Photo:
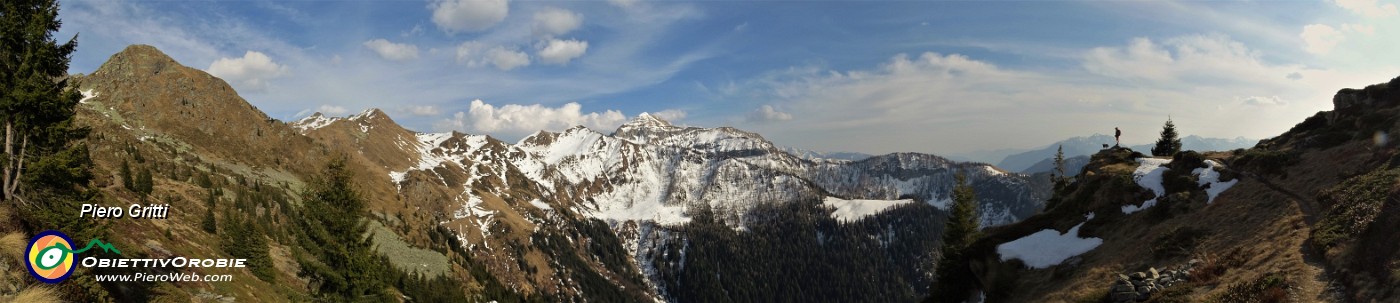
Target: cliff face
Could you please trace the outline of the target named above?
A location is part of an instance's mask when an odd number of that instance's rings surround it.
[[[1334,99],[1334,109],[1310,117],[1287,132],[1241,152],[1182,153],[1173,159],[1152,159],[1126,149],[1108,149],[1094,155],[1073,183],[1057,191],[1044,212],[1015,224],[987,229],[986,237],[974,244],[972,266],[989,302],[1051,301],[1056,302],[1111,301],[1127,289],[1116,288],[1120,274],[1195,265],[1185,282],[1156,288],[1147,296],[1164,302],[1244,299],[1337,302],[1384,302],[1400,300],[1400,239],[1394,231],[1400,227],[1400,153],[1390,137],[1400,131],[1400,78],[1361,89],[1342,89]],[[1009,255],[1006,243],[1026,239],[1039,232],[1069,235],[1072,228],[1080,239],[1102,239],[1102,244],[1044,267]]]

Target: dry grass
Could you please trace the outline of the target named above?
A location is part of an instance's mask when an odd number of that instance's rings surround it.
[[[21,260],[25,247],[27,243],[23,234],[18,232],[14,232],[0,236],[0,257],[7,258],[13,260]]]
[[[56,303],[63,302],[59,297],[58,293],[52,288],[41,286],[31,286],[22,290],[15,296],[11,298],[8,302],[39,303]]]
[[[1278,272],[1297,290],[1296,297],[1313,298],[1325,288],[1328,281],[1320,277],[1322,270],[1304,261],[1301,249],[1310,232],[1302,214],[1290,196],[1275,191],[1252,179],[1242,180],[1207,206],[1203,201],[1195,202],[1190,212],[1158,221],[1140,215],[1118,215],[1118,205],[1131,202],[1140,202],[1139,198],[1097,192],[1080,208],[1084,211],[1098,211],[1099,218],[1091,221],[1080,231],[1105,240],[1100,247],[1082,255],[1083,263],[1069,276],[1056,278],[1050,270],[1023,271],[1020,285],[1010,301],[1023,302],[1082,302],[1093,298],[1111,279],[1106,273],[1112,274],[1144,270],[1148,267],[1169,268],[1184,264],[1190,258],[1211,259],[1207,264],[1201,264],[1192,272],[1209,283],[1194,282],[1179,290],[1174,299],[1161,302],[1200,302],[1227,290],[1226,285],[1247,283],[1267,272]],[[1290,178],[1272,181],[1307,196],[1323,186],[1310,183],[1334,184],[1339,180],[1334,173],[1309,173],[1301,166],[1309,166],[1312,172],[1325,171],[1313,166],[1319,155],[1304,152],[1302,164],[1289,168]],[[1097,172],[1115,172],[1097,176],[1106,188],[1112,178],[1130,175],[1135,163],[1106,163]],[[1173,239],[1172,233],[1190,229],[1198,230],[1206,235],[1192,241],[1196,245],[1184,245],[1187,239]],[[1162,239],[1172,243],[1171,253],[1154,257],[1154,246],[1161,246]],[[1331,161],[1330,165],[1349,167],[1356,164]],[[1138,189],[1129,180],[1126,190]]]
[[[1287,281],[1280,275],[1274,273],[1270,273],[1249,282],[1233,284],[1229,286],[1227,290],[1212,297],[1208,302],[1229,303],[1275,303],[1288,302]]]
[[[1202,261],[1192,270],[1191,281],[1200,284],[1210,284],[1216,282],[1223,275],[1232,268],[1236,268],[1244,264],[1245,257],[1241,250],[1237,248],[1223,255],[1205,254],[1196,257]]]

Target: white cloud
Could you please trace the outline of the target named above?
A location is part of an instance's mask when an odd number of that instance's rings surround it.
[[[416,45],[393,43],[383,39],[375,39],[364,42],[363,45],[376,53],[383,58],[395,61],[406,61],[418,58],[418,49]]]
[[[615,6],[625,8],[629,8],[641,1],[637,0],[608,0],[608,4],[609,3]]]
[[[504,20],[508,13],[508,0],[435,0],[429,6],[432,11],[432,20],[435,24],[448,33],[481,31],[491,27]]]
[[[404,107],[403,110],[404,111],[411,115],[420,116],[435,116],[440,114],[441,112],[439,108],[435,106],[431,105],[410,105]]]
[[[760,123],[768,108],[745,113],[737,125],[791,145],[814,150],[836,150],[878,153],[902,151],[951,152],[1045,144],[1059,138],[1109,132],[1117,125],[1133,135],[1124,142],[1149,142],[1169,114],[1183,133],[1212,137],[1272,137],[1317,111],[1330,108],[1331,94],[1341,87],[1358,87],[1395,77],[1387,71],[1338,71],[1270,62],[1267,56],[1222,35],[1193,35],[1158,40],[1142,38],[1120,45],[1082,50],[1082,70],[1010,69],[958,54],[897,55],[874,68],[840,71],[800,66],[767,74],[744,85],[745,94],[772,106],[771,112],[787,114],[790,119],[782,123]],[[1287,106],[1262,106],[1283,103]]]
[[[1327,54],[1344,39],[1343,33],[1328,25],[1322,24],[1313,24],[1305,26],[1300,36],[1305,44],[1304,49],[1310,53],[1319,54]]]
[[[1100,47],[1092,49],[1084,58],[1083,66],[1087,70],[1096,74],[1118,78],[1125,78],[1141,81],[1168,82],[1189,81],[1193,79],[1209,82],[1211,78],[1226,78],[1233,79],[1252,76],[1268,76],[1276,71],[1259,69],[1262,64],[1259,53],[1250,49],[1243,44],[1222,35],[1196,35],[1165,39],[1160,43],[1144,38],[1134,39],[1127,47]]]
[[[317,111],[325,115],[330,116],[342,116],[351,112],[346,108],[342,106],[324,104],[318,107]]]
[[[1259,106],[1278,106],[1287,105],[1287,103],[1278,96],[1248,96],[1250,97],[1238,98],[1236,99],[1248,105]]]
[[[1355,24],[1343,24],[1342,29],[1347,32],[1351,32],[1360,33],[1366,35],[1373,35],[1375,32],[1375,25]]]
[[[651,115],[666,121],[674,123],[683,119],[687,116],[687,112],[683,110],[675,109],[667,109],[655,113],[651,113]]]
[[[260,52],[249,50],[240,58],[221,58],[214,61],[207,69],[209,73],[230,82],[240,90],[251,91],[267,91],[267,80],[287,75],[287,68],[273,61],[267,55]]]
[[[587,41],[549,39],[537,53],[543,63],[550,64],[565,65],[574,59],[584,55],[587,50],[589,45]]]
[[[501,70],[509,70],[530,65],[530,60],[528,55],[523,52],[508,50],[501,47],[497,47],[491,49],[486,52],[485,57],[492,65]]]
[[[465,131],[469,133],[486,133],[499,136],[512,137],[522,136],[539,130],[558,131],[579,125],[598,130],[607,131],[615,128],[625,122],[626,118],[621,112],[613,110],[584,113],[580,104],[571,102],[558,107],[550,107],[538,104],[528,105],[509,104],[501,106],[495,106],[479,100],[473,100],[467,112],[457,112],[450,118],[437,123],[439,128]]]
[[[1400,12],[1395,4],[1388,3],[1382,4],[1377,0],[1336,0],[1335,3],[1339,6],[1359,15],[1370,17],[1384,17],[1393,16]]]
[[[476,41],[469,41],[459,45],[456,50],[456,59],[458,63],[465,64],[470,67],[481,67],[487,65],[491,65],[500,70],[506,71],[521,67],[527,66],[531,63],[528,55],[524,52],[508,49],[501,46],[488,46],[487,44]]]
[[[547,7],[534,14],[533,19],[532,31],[535,36],[550,37],[563,35],[576,29],[581,26],[583,19],[582,15],[568,10],[552,7]]]
[[[755,123],[766,123],[792,120],[793,116],[788,113],[777,111],[772,105],[764,105],[759,108],[749,113],[746,117],[748,122]]]
[[[456,61],[461,64],[466,64],[470,66],[475,66],[479,64],[480,57],[489,46],[484,43],[476,41],[468,41],[459,45],[456,49]]]

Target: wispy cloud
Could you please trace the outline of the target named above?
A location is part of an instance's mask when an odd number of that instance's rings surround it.
[[[402,61],[412,60],[418,58],[418,48],[410,44],[403,44],[390,42],[384,39],[375,39],[364,42],[363,45],[377,54],[381,57],[389,60]]]
[[[1330,105],[1328,95],[1338,87],[1379,80],[1376,73],[1357,75],[1296,65],[1267,63],[1259,52],[1220,34],[1179,36],[1160,41],[1140,37],[1123,45],[1098,47],[1082,51],[1082,70],[1045,71],[1009,69],[981,60],[957,54],[924,53],[918,56],[898,55],[876,68],[838,71],[797,67],[753,80],[764,84],[753,89],[763,90],[768,100],[789,109],[790,121],[770,125],[760,116],[783,117],[769,107],[747,114],[748,127],[792,141],[794,145],[823,150],[849,150],[871,152],[914,151],[964,151],[1011,146],[1029,146],[1117,126],[1137,130],[1154,130],[1170,114],[1185,131],[1197,135],[1229,137],[1267,137]],[[956,146],[939,138],[957,138]],[[1064,133],[1064,129],[1079,129],[1082,133]],[[1307,100],[1296,105],[1282,100]],[[837,135],[843,140],[828,140]]]

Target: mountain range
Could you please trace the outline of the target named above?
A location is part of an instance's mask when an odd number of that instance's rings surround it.
[[[1010,224],[1041,211],[1050,189],[1048,181],[978,163],[963,163],[928,154],[902,153],[875,156],[818,154],[779,147],[759,135],[734,128],[679,127],[645,113],[607,133],[579,126],[559,132],[540,131],[515,142],[461,132],[427,133],[404,129],[382,110],[372,109],[341,118],[317,113],[292,123],[274,120],[245,101],[224,81],[178,63],[151,46],[134,45],[114,55],[93,74],[73,76],[73,83],[85,96],[78,109],[79,122],[90,128],[95,173],[105,198],[119,204],[145,197],[123,187],[122,167],[130,165],[155,174],[152,197],[169,202],[176,211],[169,221],[120,221],[112,226],[121,231],[113,241],[135,254],[162,255],[174,250],[212,256],[230,253],[219,244],[221,235],[199,229],[200,220],[226,221],[248,216],[268,238],[273,274],[181,287],[187,295],[266,301],[306,298],[311,282],[298,274],[303,252],[293,222],[306,190],[330,159],[344,158],[356,192],[366,199],[371,216],[365,218],[375,248],[391,265],[409,274],[458,280],[472,300],[623,301],[710,301],[716,290],[728,290],[729,300],[760,300],[780,298],[846,298],[859,301],[906,301],[926,297],[937,239],[956,174],[964,174],[980,199],[981,222],[987,226]],[[816,280],[765,291],[762,281],[780,278],[784,272],[810,272]],[[870,286],[868,290],[827,293],[804,291],[812,285]],[[747,279],[705,280],[705,267]],[[150,299],[148,292],[116,293],[117,299]],[[778,256],[816,251],[823,255],[793,260]],[[745,268],[771,266],[759,274]]]
[[[70,84],[83,95],[75,123],[90,130],[83,142],[92,161],[92,202],[112,207],[154,202],[171,205],[166,220],[106,220],[96,225],[127,258],[246,258],[256,261],[247,269],[159,269],[194,274],[232,274],[230,281],[131,284],[95,281],[93,275],[113,272],[81,269],[65,291],[90,294],[75,301],[312,301],[325,281],[307,277],[308,268],[326,265],[305,229],[320,214],[306,212],[320,185],[342,176],[349,196],[362,197],[368,212],[359,219],[376,259],[387,266],[388,291],[403,301],[695,302],[768,301],[904,302],[957,297],[962,292],[930,293],[935,283],[957,279],[972,282],[965,295],[988,302],[1283,302],[1287,301],[1388,302],[1398,299],[1400,241],[1393,232],[1399,226],[1400,150],[1387,137],[1400,129],[1400,78],[1361,89],[1343,89],[1333,98],[1334,109],[1314,115],[1280,136],[1259,141],[1182,138],[1186,151],[1169,158],[1143,155],[1144,147],[1102,149],[1111,137],[1100,135],[1071,139],[1041,149],[1007,156],[1003,164],[1031,174],[919,153],[877,155],[825,154],[780,147],[758,134],[734,128],[682,127],[646,113],[606,132],[580,126],[557,132],[540,131],[512,143],[481,134],[419,132],[402,127],[383,111],[373,108],[341,118],[319,113],[291,122],[274,120],[244,100],[225,81],[179,63],[150,46],[133,45],[116,54],[90,75],[73,75]],[[949,266],[964,266],[966,276],[934,276],[956,176],[964,175],[975,194],[981,233]],[[1066,182],[1053,182],[1042,173],[1061,144],[1072,169]],[[134,172],[153,183],[149,190],[131,186]]]

